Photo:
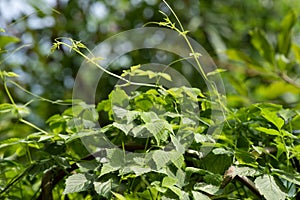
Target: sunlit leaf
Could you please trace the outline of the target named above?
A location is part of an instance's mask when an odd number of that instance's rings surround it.
[[[204,200],[211,200],[208,196],[200,192],[194,191],[192,191],[193,196],[194,200],[201,200],[199,199]]]
[[[108,181],[102,182],[96,182],[92,183],[94,184],[95,191],[101,196],[108,198],[110,197],[112,186],[112,181],[110,178]]]
[[[76,192],[80,192],[88,190],[90,186],[91,182],[91,178],[90,176],[86,174],[81,174],[81,173],[79,174],[74,174],[68,177],[66,181],[66,186],[64,191],[63,194],[67,194]]]
[[[282,191],[281,190],[278,185],[277,185],[273,176],[266,174],[265,175],[258,177],[254,180],[255,185],[259,191],[266,199],[267,200],[275,200],[273,199],[279,200],[283,200],[286,198],[287,194]]]

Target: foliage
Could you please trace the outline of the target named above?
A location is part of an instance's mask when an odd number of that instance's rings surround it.
[[[4,199],[54,199],[231,199],[296,199],[300,184],[299,153],[299,82],[297,77],[300,62],[298,45],[293,41],[292,29],[297,21],[297,13],[291,11],[282,21],[276,44],[271,43],[263,30],[257,29],[251,31],[251,42],[257,53],[250,56],[236,49],[227,50],[227,56],[233,61],[230,67],[241,66],[237,73],[222,72],[225,81],[232,84],[228,95],[229,107],[222,104],[217,111],[220,117],[212,120],[213,105],[223,103],[222,95],[212,100],[211,94],[199,88],[191,87],[164,88],[160,83],[161,78],[172,82],[172,77],[168,74],[149,70],[145,71],[138,65],[126,70],[120,75],[107,71],[106,73],[126,81],[127,85],[117,85],[106,98],[94,106],[80,100],[50,100],[37,95],[18,84],[18,74],[12,71],[0,70],[0,76],[7,101],[0,102],[1,131],[7,135],[0,143],[0,170],[1,174],[0,197]],[[45,130],[32,123],[29,117],[32,112],[31,106],[38,101],[43,101],[66,109],[59,114],[52,115],[46,122],[49,127]],[[83,43],[70,39],[67,44],[59,38],[54,43],[52,50],[67,47],[101,68],[94,60],[98,58],[88,58],[82,51],[90,51]],[[165,20],[157,24],[174,29],[184,37],[188,33],[182,28],[179,20],[174,22],[164,13]],[[143,76],[157,79],[156,84],[139,83],[130,81],[133,76]],[[16,101],[11,91],[16,88],[29,95],[27,102]],[[99,127],[99,113],[105,112],[109,121],[104,127]],[[0,44],[19,42],[15,37],[0,37]],[[139,90],[129,93],[126,87],[135,84],[143,87]],[[206,134],[209,129],[217,130],[222,127],[222,134]],[[193,58],[197,59],[197,52],[191,50]],[[170,9],[176,19],[176,14]],[[17,136],[13,132],[20,132]]]

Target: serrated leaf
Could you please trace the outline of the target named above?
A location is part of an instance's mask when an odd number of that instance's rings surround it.
[[[172,159],[172,163],[179,169],[181,169],[184,165],[185,164],[184,160],[184,156],[182,155],[180,155],[180,157],[179,155],[177,159]]]
[[[278,185],[277,185],[273,176],[266,174],[265,175],[258,177],[254,180],[255,185],[259,191],[266,199],[267,200],[275,200],[273,199],[280,200],[285,200],[287,194],[281,191]]]
[[[140,115],[142,120],[146,123],[152,122],[160,119],[155,112],[141,112]]]
[[[91,177],[90,177],[86,174],[74,174],[70,176],[66,179],[66,186],[64,191],[63,194],[67,194],[72,193],[86,191],[90,187],[91,181]]]
[[[112,187],[112,181],[110,178],[108,181],[102,182],[94,182],[94,188],[97,193],[102,196],[108,198],[110,197],[110,195]]]
[[[132,172],[137,176],[141,176],[141,175],[149,172],[153,170],[149,167],[147,166],[145,166],[133,165],[129,167]]]
[[[128,135],[128,134],[133,127],[133,124],[122,124],[115,122],[113,122],[112,126],[113,126],[122,131],[127,135]]]
[[[162,168],[166,166],[169,161],[170,163],[170,154],[167,152],[160,150],[156,150],[155,152],[154,150],[153,156],[154,157],[152,157],[156,165],[157,170]]]
[[[109,96],[110,102],[111,100],[112,107],[114,106],[118,106],[124,108],[129,104],[129,98],[125,91],[118,87],[116,87],[116,89],[111,92]]]
[[[106,150],[107,154],[107,158],[111,161],[109,162],[111,166],[115,168],[119,168],[123,166],[125,162],[125,156],[123,151],[117,148],[113,148],[115,149],[108,149]]]
[[[117,171],[117,170],[121,168],[119,167],[114,167],[109,164],[111,163],[104,163],[101,169],[100,176],[100,177],[111,172]]]

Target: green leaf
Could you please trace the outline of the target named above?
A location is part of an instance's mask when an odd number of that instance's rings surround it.
[[[216,155],[224,154],[229,155],[233,155],[233,152],[229,150],[227,150],[223,148],[216,148],[211,151]]]
[[[292,37],[292,29],[293,27],[297,22],[298,21],[296,12],[294,10],[290,10],[288,13],[281,22],[280,26],[279,27],[280,33],[278,36],[278,45],[277,43],[278,52],[286,56],[288,56],[289,51],[290,49]]]
[[[284,120],[278,116],[276,112],[272,112],[267,109],[265,109],[259,108],[261,109],[261,113],[264,118],[275,125],[276,126],[278,130],[280,130],[284,124]]]
[[[175,178],[170,177],[166,176],[168,177],[164,177],[164,179],[162,181],[162,187],[164,187],[168,188],[175,185],[177,181]]]
[[[170,75],[165,73],[159,72],[158,71],[158,75],[165,79],[169,81],[172,81],[172,79]]]
[[[300,174],[297,172],[290,173],[279,169],[271,169],[272,173],[276,174],[277,176],[297,185],[300,186]]]
[[[286,147],[285,144],[282,143],[281,138],[279,142],[278,140],[276,146],[277,150],[276,157],[279,158],[282,153],[284,153],[286,151]]]
[[[104,197],[109,198],[111,193],[112,187],[112,181],[110,178],[108,181],[102,182],[94,182],[93,185],[94,183],[94,188],[96,192],[100,195]]]
[[[128,134],[133,127],[133,124],[129,123],[131,124],[122,124],[115,122],[114,121],[112,125],[118,129],[122,131],[127,135],[128,135]]]
[[[115,149],[109,149],[105,150],[107,151],[107,158],[111,161],[109,162],[111,166],[115,168],[119,168],[123,166],[125,163],[125,153],[121,150],[117,148],[113,148]]]
[[[141,176],[141,175],[149,172],[153,170],[151,168],[147,166],[133,165],[129,167],[130,171],[131,171],[137,176]]]
[[[208,171],[203,169],[192,167],[186,167],[185,171],[187,174],[191,174],[196,173],[200,175],[205,175],[207,173],[211,173]]]
[[[77,192],[85,191],[89,189],[91,183],[91,179],[90,175],[79,173],[81,174],[74,174],[70,176],[66,179],[66,186],[64,191],[63,194],[67,194]]]
[[[140,115],[142,120],[146,123],[154,122],[155,121],[160,119],[155,112],[141,112]]]
[[[145,128],[153,135],[156,140],[157,144],[159,145],[161,140],[163,140],[164,136],[163,134],[159,134],[164,130],[168,130],[173,132],[172,127],[169,123],[164,120],[158,120],[151,123],[146,123]]]
[[[256,127],[258,128],[254,128],[257,130],[267,134],[270,135],[280,136],[280,132],[274,129],[271,129],[263,127]]]
[[[84,161],[77,163],[78,166],[81,172],[89,172],[87,171],[98,169],[96,168],[100,165],[99,164],[96,160],[92,160],[88,161]]]
[[[179,154],[184,154],[185,150],[185,148],[183,144],[182,144],[180,140],[178,140],[175,136],[171,135],[170,134],[171,140],[176,150],[176,152],[181,153]]]
[[[13,72],[0,71],[0,77],[4,76],[5,77],[19,77],[19,75]],[[1,51],[1,47],[0,49]]]
[[[125,108],[129,103],[129,98],[125,91],[118,87],[116,87],[115,90],[112,91],[109,96],[110,102],[111,100],[112,107],[115,106],[119,106],[123,108]]]
[[[242,150],[240,149],[236,149],[235,155],[237,160],[239,164],[245,164],[255,166],[257,165],[256,159],[255,159],[254,155],[253,155],[247,151]]]
[[[183,191],[179,188],[175,186],[169,186],[168,188],[173,192],[179,197],[183,200],[187,198],[184,198],[183,193],[184,195],[184,191]]]
[[[161,150],[157,150],[153,152],[153,157],[152,157],[156,165],[156,168],[157,170],[162,168],[166,166],[169,161],[170,163],[170,154],[167,152]]]
[[[15,43],[20,42],[20,39],[16,37],[12,36],[2,35],[0,35],[0,49],[2,49],[7,45],[11,43]]]
[[[200,192],[194,191],[192,191],[192,193],[194,200],[211,200],[208,196]]]
[[[274,50],[272,46],[268,41],[266,37],[264,32],[260,30],[256,29],[250,32],[251,37],[251,41],[253,45],[258,51],[261,56],[271,64],[274,64],[275,55]]]
[[[11,138],[4,140],[0,141],[0,149],[3,148],[13,145],[20,144],[20,143],[24,143],[25,141],[24,139],[18,138]]]
[[[287,196],[287,194],[281,191],[278,185],[277,185],[273,176],[266,174],[265,175],[258,177],[254,180],[255,185],[259,191],[266,199],[267,200],[275,200],[273,199],[280,200],[285,200]]]
[[[297,62],[300,63],[300,46],[294,43],[292,45],[292,51],[294,55]]]
[[[132,112],[128,111],[128,110],[118,106],[113,105],[112,107],[113,115],[114,113],[114,118],[120,119],[124,119],[122,118],[127,117],[127,119],[129,114],[131,117],[132,113],[131,115]]]
[[[11,112],[15,109],[15,105],[7,103],[2,103],[4,104],[0,104],[0,113],[4,113]]]
[[[114,167],[110,165],[112,164],[108,163],[104,163],[101,169],[100,176],[100,177],[111,172],[117,171],[117,170],[121,168],[119,167]]]
[[[112,193],[117,199],[118,200],[126,200],[126,198],[122,195],[118,193],[112,192]]]
[[[250,176],[252,177],[260,175],[262,173],[258,170],[253,168],[247,167],[242,167],[236,166],[232,174],[233,177],[237,175],[242,176]]]
[[[211,195],[216,195],[221,193],[221,191],[218,186],[212,185],[213,184],[200,183],[196,183],[194,187],[194,190],[199,190]]]

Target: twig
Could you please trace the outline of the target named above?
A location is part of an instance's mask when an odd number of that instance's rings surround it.
[[[298,88],[300,88],[300,84],[299,84],[296,82],[285,73],[279,73],[279,76],[286,82]]]
[[[235,179],[240,182],[247,187],[257,196],[262,199],[263,197],[258,190],[253,182],[245,176],[240,176],[235,174],[235,166],[230,166],[227,171],[226,171],[224,175],[224,179],[222,183],[220,188],[222,189],[224,188],[231,182]]]

